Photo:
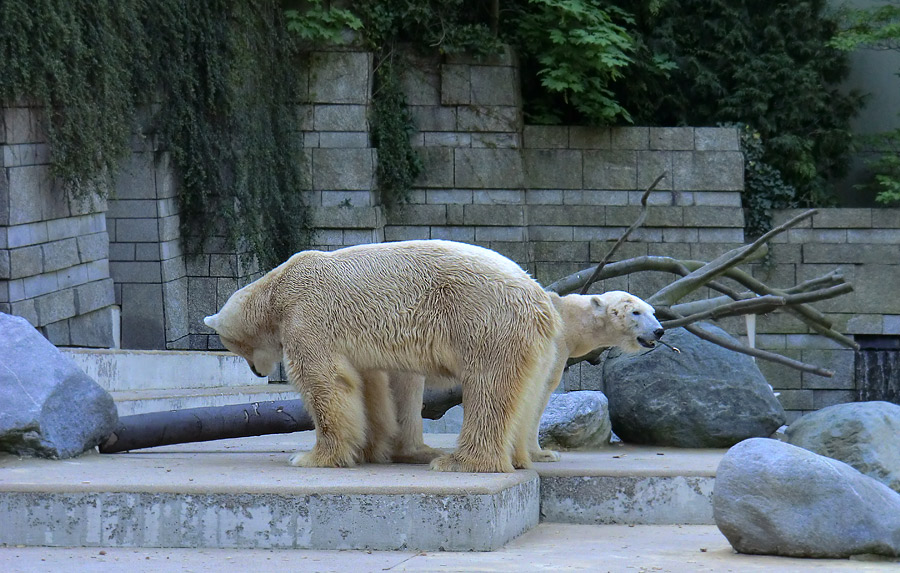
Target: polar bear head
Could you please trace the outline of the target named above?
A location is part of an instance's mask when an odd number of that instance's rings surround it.
[[[275,326],[268,321],[264,312],[256,308],[252,283],[233,294],[218,313],[204,318],[204,323],[218,334],[223,345],[230,351],[240,356],[246,360],[252,372],[259,377],[265,377],[271,374],[283,356],[282,344],[275,332]]]
[[[665,331],[656,318],[653,307],[639,298],[624,291],[610,291],[599,295],[588,295],[572,294],[554,299],[565,324],[565,340],[571,357],[582,356],[597,348],[616,346],[627,352],[636,352],[644,348],[653,348]]]

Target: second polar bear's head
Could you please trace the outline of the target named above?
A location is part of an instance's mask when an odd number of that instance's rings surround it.
[[[581,356],[600,347],[616,346],[627,352],[636,352],[644,348],[653,348],[665,331],[654,315],[654,308],[643,300],[629,293],[622,291],[610,291],[599,295],[588,295],[572,294],[561,297],[554,297],[555,304],[563,319],[566,340],[571,356]]]

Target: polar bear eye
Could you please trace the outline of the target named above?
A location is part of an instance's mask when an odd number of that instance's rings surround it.
[[[640,316],[641,314],[641,312],[637,310],[635,310],[631,313],[636,316]]]

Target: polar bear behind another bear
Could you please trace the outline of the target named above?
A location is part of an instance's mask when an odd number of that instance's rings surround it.
[[[509,472],[530,465],[532,419],[555,361],[560,318],[549,294],[514,262],[490,250],[466,244],[434,240],[360,245],[331,252],[307,251],[299,253],[261,278],[234,293],[218,313],[204,319],[228,349],[245,358],[256,375],[268,375],[283,355],[290,380],[299,389],[316,426],[316,443],[311,452],[292,456],[293,466],[346,467],[361,461],[388,461],[390,452],[382,437],[396,434],[396,419],[385,372],[412,372],[456,379],[463,385],[465,416],[456,451],[432,460],[432,468],[445,471]]]
[[[558,452],[541,448],[537,438],[540,419],[552,393],[559,384],[568,359],[583,356],[598,348],[616,346],[628,352],[636,352],[643,348],[652,348],[665,332],[655,317],[653,307],[639,298],[623,291],[611,291],[598,295],[569,294],[565,296],[549,293],[554,305],[562,319],[562,326],[556,339],[556,358],[552,369],[542,389],[541,399],[535,402],[536,410],[531,417],[530,459],[537,462],[558,461],[560,457]],[[396,372],[390,374],[390,384],[397,414],[398,432],[392,449],[394,461],[409,463],[427,463],[441,452],[426,445],[423,440],[421,411],[424,385],[435,386],[452,386],[456,381],[438,379],[405,372]],[[366,405],[371,409],[379,407]]]

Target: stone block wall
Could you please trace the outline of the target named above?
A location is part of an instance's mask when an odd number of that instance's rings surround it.
[[[900,209],[836,209],[823,209],[811,219],[773,240],[770,260],[753,266],[753,275],[775,287],[787,286],[819,277],[837,268],[854,287],[854,292],[834,299],[815,303],[814,307],[826,313],[837,331],[849,335],[900,340],[900,217]],[[781,394],[781,403],[795,415],[840,403],[855,401],[859,382],[854,377],[855,352],[831,340],[810,332],[805,324],[782,313],[759,317],[757,346],[833,370],[836,374],[830,378],[799,372],[786,367],[760,361],[759,366],[769,381]],[[775,224],[786,221],[801,211],[787,210],[776,213]]]
[[[40,127],[39,109],[22,106],[3,108],[0,129],[0,262],[0,311],[24,317],[55,344],[94,347],[111,347],[118,344],[118,318],[113,295],[113,283],[109,273],[108,240],[105,213],[108,204],[102,200],[79,201],[66,194],[52,177],[49,164],[50,151]]]

